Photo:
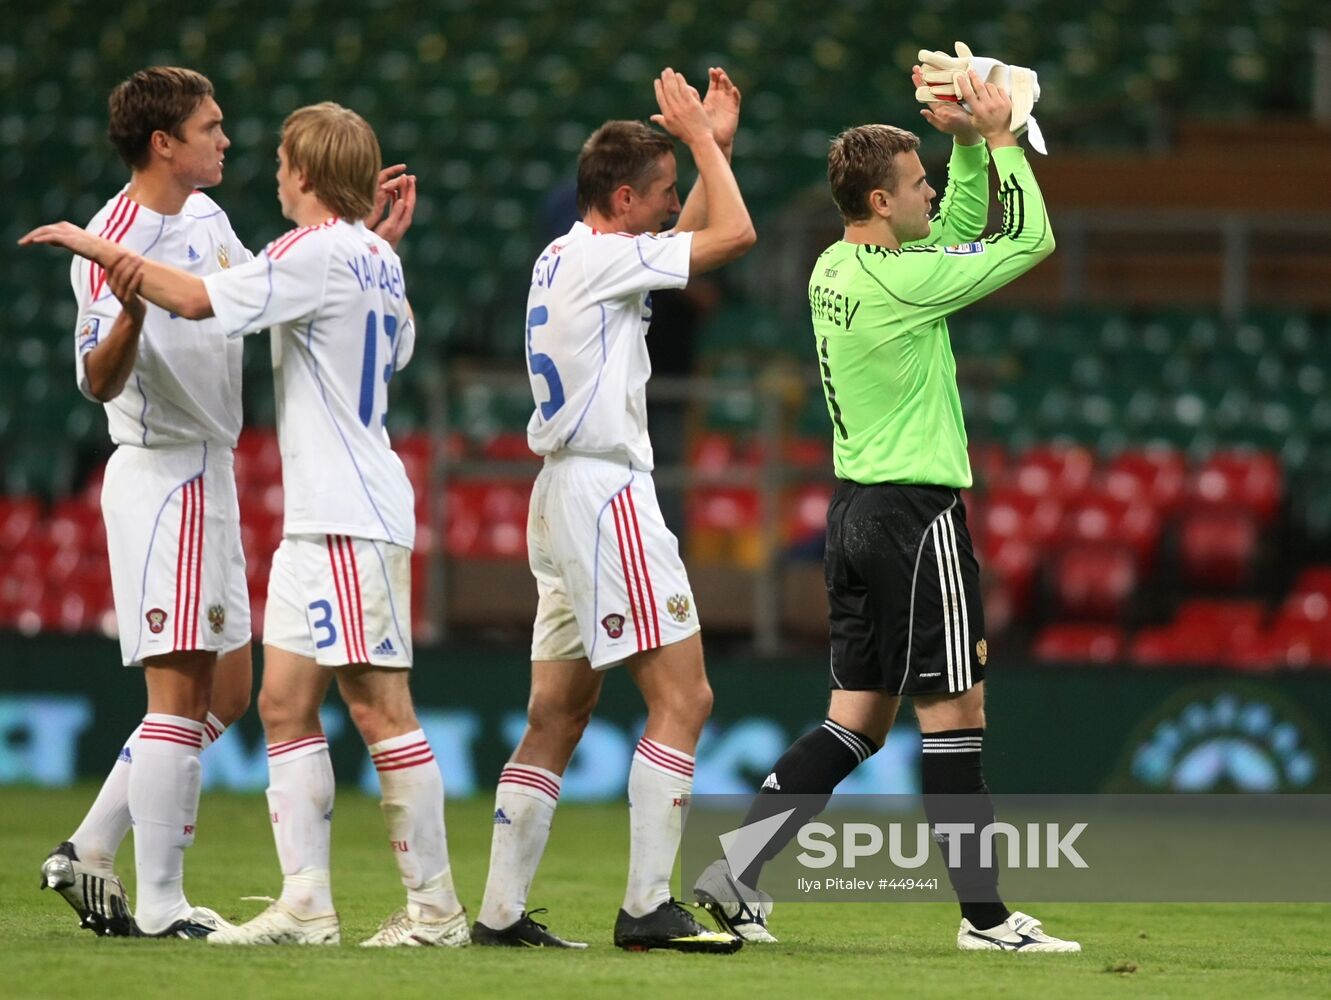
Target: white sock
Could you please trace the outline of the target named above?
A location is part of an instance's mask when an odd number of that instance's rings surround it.
[[[542,768],[523,764],[509,763],[502,772],[497,786],[490,863],[483,901],[477,920],[494,930],[507,928],[521,918],[526,909],[528,894],[546,845],[561,786],[560,776]]]
[[[316,734],[268,745],[269,784],[266,793],[276,848],[283,877],[281,902],[301,916],[323,915],[333,911],[329,870],[331,823],[335,786],[326,738],[321,732]]]
[[[651,912],[671,898],[671,878],[682,833],[682,813],[692,788],[695,758],[678,750],[644,738],[640,740],[632,762],[628,784],[631,834],[629,877],[623,908],[630,916],[639,917]]]
[[[70,838],[81,861],[107,875],[111,875],[118,850],[131,825],[128,794],[132,757],[132,747],[139,736],[141,727],[137,727],[126,741],[92,805]]]
[[[183,892],[184,851],[194,840],[200,789],[199,757],[205,725],[190,719],[157,713],[146,714],[131,749],[127,799],[135,830],[136,890],[136,923],[148,935],[166,929],[171,923],[188,917],[192,909]]]
[[[128,791],[132,757],[131,746],[139,736],[140,728],[136,728],[130,735],[88,812],[70,839],[81,861],[108,876],[112,874],[119,848],[131,827]],[[213,714],[209,712],[201,745],[203,751],[219,738],[226,728]]]
[[[408,909],[412,914],[435,918],[450,916],[463,909],[455,893],[449,865],[444,817],[444,787],[440,770],[423,731],[417,730],[375,743],[368,748],[378,773],[381,787],[381,805],[395,858],[407,893]]]

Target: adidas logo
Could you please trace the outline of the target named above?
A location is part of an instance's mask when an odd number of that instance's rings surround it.
[[[398,653],[389,638],[384,638],[372,651],[373,655],[388,656],[393,656]]]
[[[762,789],[771,789],[774,791],[781,791],[781,787],[774,772],[768,775],[761,786]]]
[[[507,816],[502,808],[497,808],[494,814],[494,823],[497,825],[511,825],[512,821]]]
[[[200,256],[191,244],[188,248],[188,252],[187,256],[189,261],[192,262],[199,260]]]
[[[127,763],[132,763],[132,758],[129,746],[124,746],[119,752],[118,759]]]

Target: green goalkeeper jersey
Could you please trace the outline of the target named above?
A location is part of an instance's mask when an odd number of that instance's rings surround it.
[[[823,385],[833,425],[835,470],[839,478],[865,484],[887,482],[968,488],[972,482],[965,431],[946,317],[1018,277],[1052,252],[1054,242],[1040,191],[1022,149],[1007,146],[992,151],[1003,209],[1002,231],[980,240],[988,212],[988,152],[984,143],[974,146],[953,145],[946,191],[928,237],[896,249],[839,241],[819,255],[809,283],[810,304]]]

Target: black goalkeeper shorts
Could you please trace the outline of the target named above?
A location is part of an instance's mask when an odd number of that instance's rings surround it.
[[[842,481],[829,504],[824,577],[829,597],[831,646],[830,685],[835,690],[883,690],[892,695],[961,693],[983,680],[987,653],[978,569],[959,491],[948,487],[887,484],[864,485]]]

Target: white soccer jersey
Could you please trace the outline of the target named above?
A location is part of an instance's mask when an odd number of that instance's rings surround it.
[[[121,393],[105,406],[111,439],[118,444],[147,447],[212,441],[234,447],[241,427],[242,344],[219,336],[220,326],[213,319],[195,324],[148,303],[132,374]],[[163,216],[129,199],[124,189],[96,214],[86,230],[110,239],[146,257],[204,277],[252,258],[233,231],[225,213],[209,196],[197,191],[189,195],[179,215]],[[84,356],[108,333],[121,311],[121,305],[107,286],[104,269],[76,255],[71,268],[71,281],[78,305],[76,336],[76,377],[81,392],[91,400]]]
[[[652,470],[652,451],[647,429],[645,387],[651,371],[645,338],[650,319],[646,293],[655,289],[684,287],[688,280],[692,233],[661,236],[601,233],[578,221],[569,233],[547,246],[536,263],[529,292],[526,331],[528,365],[536,407],[528,425],[528,444],[536,454],[549,455],[562,451],[621,459],[637,470]]]
[[[413,490],[400,460],[392,450],[384,425],[390,377],[408,363],[415,344],[400,260],[390,246],[361,223],[332,218],[323,224],[295,229],[270,243],[254,261],[204,279],[214,311],[229,338],[273,327],[272,347],[285,500],[284,535],[331,535],[382,540],[411,549],[415,530]]]

